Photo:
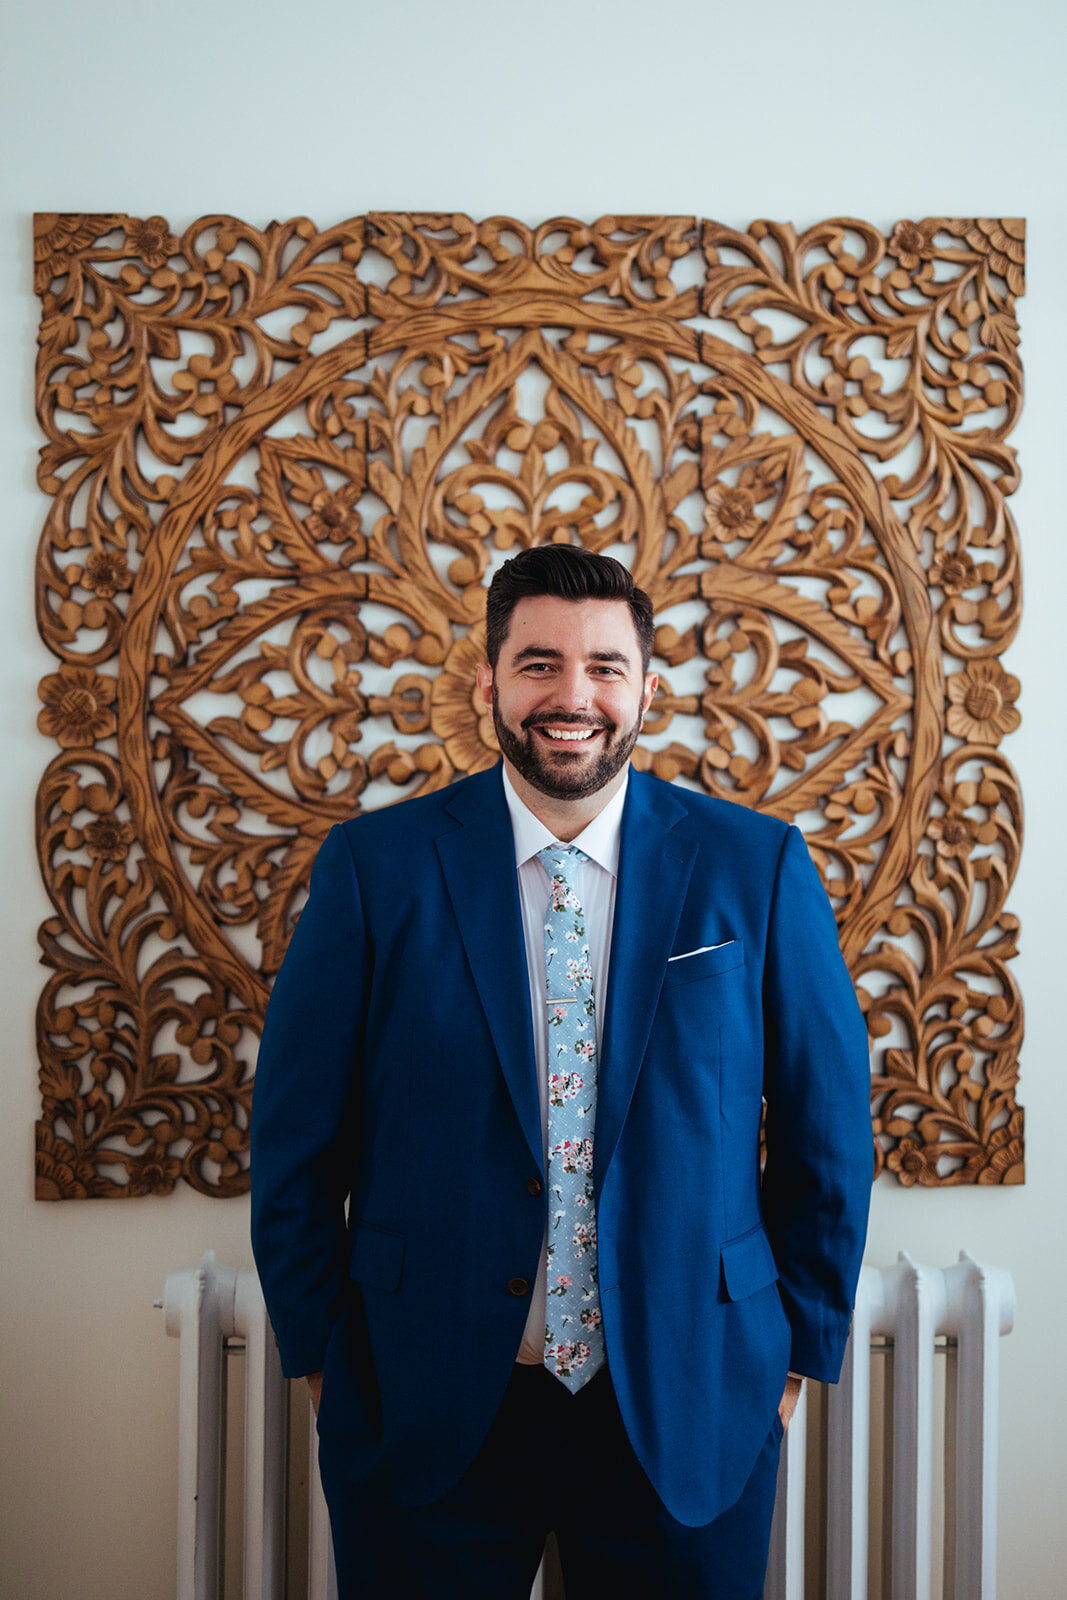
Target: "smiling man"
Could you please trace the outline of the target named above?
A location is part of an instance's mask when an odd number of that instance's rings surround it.
[[[635,621],[626,600],[579,599],[561,606],[557,595],[532,595],[501,616],[509,590],[505,584],[503,594],[490,592],[487,621],[487,649],[494,664],[478,668],[478,688],[492,706],[494,725],[508,777],[525,804],[536,815],[548,805],[553,808],[554,824],[570,831],[558,836],[569,839],[607,804],[625,780],[625,769],[656,686],[656,675],[648,674],[646,650],[651,650],[651,612]],[[547,558],[559,562],[555,547],[548,547]],[[643,641],[637,636],[638,625],[647,634]],[[512,587],[522,580],[508,573]],[[566,571],[574,556],[565,556]]]
[[[268,1011],[253,1104],[253,1240],[286,1373],[309,1375],[342,1596],[526,1599],[548,1530],[555,1531],[570,1596],[756,1600],[762,1590],[779,1446],[803,1374],[837,1380],[863,1247],[872,1163],[866,1036],[825,895],[795,827],[631,771],[628,761],[655,690],[652,605],[619,562],[574,547],[548,545],[505,562],[487,594],[487,656],[477,681],[494,717],[502,764],[442,791],[335,826],[325,843]],[[760,1171],[760,1124],[766,1098],[766,1164]]]

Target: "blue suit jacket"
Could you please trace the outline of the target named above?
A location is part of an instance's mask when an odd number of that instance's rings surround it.
[[[509,1291],[510,1280],[536,1278],[544,1226],[542,1139],[512,834],[498,768],[439,792],[335,826],[318,855],[306,905],[271,996],[257,1072],[252,1121],[253,1246],[287,1374],[326,1369],[319,1425],[325,1465],[376,1478],[399,1500],[416,1504],[442,1495],[469,1465],[500,1404],[530,1304]],[[833,915],[799,831],[776,820],[631,772],[623,818],[615,919],[599,1067],[595,1178],[600,1285],[609,1369],[633,1448],[669,1511],[689,1526],[707,1522],[738,1496],[770,1427],[789,1367],[830,1382],[838,1377],[861,1258],[873,1165],[866,1032],[838,946]],[[762,1097],[767,1097],[765,1173],[759,1174]],[[669,956],[718,945],[678,963]]]

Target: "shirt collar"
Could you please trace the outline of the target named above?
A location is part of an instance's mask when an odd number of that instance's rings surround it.
[[[629,769],[622,786],[584,830],[571,842],[602,868],[617,878],[622,815],[629,779]],[[509,779],[506,767],[501,766],[505,797],[512,824],[517,868],[536,856],[539,850],[556,842],[555,837],[530,810],[516,792]]]

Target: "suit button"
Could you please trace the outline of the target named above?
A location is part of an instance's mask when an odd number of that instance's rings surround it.
[[[530,1292],[530,1285],[528,1281],[521,1277],[516,1277],[509,1280],[507,1287],[509,1294],[515,1297],[526,1297]]]
[[[526,1180],[526,1187],[529,1194],[535,1197],[539,1196],[542,1192],[543,1185],[538,1177],[531,1177]]]

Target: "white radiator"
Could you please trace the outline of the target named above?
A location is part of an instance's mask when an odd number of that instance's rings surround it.
[[[884,1425],[891,1435],[891,1463],[882,1478],[887,1548],[878,1553],[884,1600],[930,1600],[935,1591],[932,1542],[935,1444],[946,1465],[940,1592],[944,1600],[995,1600],[999,1337],[1012,1331],[1015,1289],[1008,1271],[983,1267],[963,1251],[957,1264],[944,1270],[918,1265],[902,1251],[894,1268],[862,1269],[851,1334],[839,1385],[826,1388],[825,1508],[825,1600],[867,1600],[872,1579],[868,1548],[871,1412],[871,1351],[893,1361]],[[807,1395],[802,1396],[784,1441],[764,1600],[805,1600],[805,1535],[813,1532],[804,1510],[807,1475]],[[947,1360],[944,1407],[935,1407],[935,1362],[940,1352]]]
[[[245,1348],[244,1431],[243,1600],[284,1600],[286,1589],[285,1543],[288,1476],[288,1392],[255,1272],[220,1266],[208,1250],[197,1267],[168,1274],[162,1303],[167,1333],[180,1338],[178,1561],[177,1600],[221,1600],[226,1444],[225,1354],[227,1345],[240,1340]],[[308,1600],[337,1600],[328,1519],[314,1454],[315,1433],[312,1427],[308,1483]]]
[[[931,1539],[935,1432],[943,1429],[946,1484],[941,1594],[944,1600],[995,1600],[998,1338],[1012,1329],[1015,1291],[1007,1271],[982,1267],[965,1254],[947,1270],[919,1266],[903,1253],[895,1267],[863,1270],[841,1383],[826,1390],[825,1506],[825,1585],[820,1577],[820,1600],[868,1600],[871,1351],[893,1360],[887,1425],[892,1431],[892,1462],[884,1481],[888,1549],[879,1553],[880,1571],[889,1571],[883,1600],[930,1600],[934,1593]],[[181,1337],[177,1600],[221,1600],[226,1464],[225,1349],[241,1342],[245,1349],[242,1582],[227,1582],[226,1592],[246,1600],[282,1600],[285,1595],[288,1462],[288,1396],[255,1274],[220,1266],[209,1251],[197,1267],[169,1274],[162,1304],[168,1334]],[[806,1559],[807,1397],[803,1395],[783,1444],[765,1600],[804,1600]],[[326,1505],[319,1483],[313,1427],[310,1432],[307,1600],[336,1600]],[[935,1408],[935,1361],[940,1350],[948,1357],[945,1408]],[[540,1600],[545,1586],[540,1573],[530,1600]]]

